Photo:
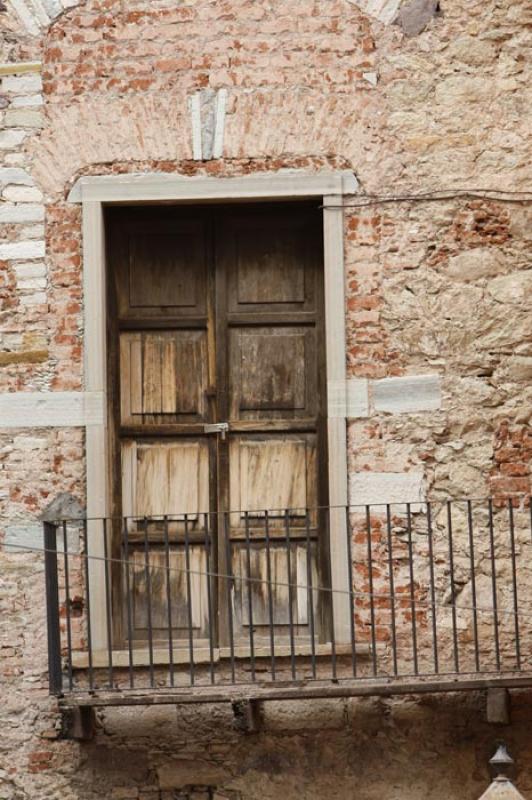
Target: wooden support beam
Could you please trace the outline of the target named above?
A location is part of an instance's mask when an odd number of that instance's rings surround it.
[[[429,694],[451,692],[478,691],[493,689],[532,689],[532,673],[518,676],[514,675],[468,679],[412,680],[391,679],[330,681],[296,681],[274,684],[251,684],[236,686],[217,686],[215,692],[211,687],[183,689],[179,691],[150,689],[130,691],[104,691],[92,693],[71,693],[59,699],[61,709],[73,709],[83,707],[140,706],[205,703],[234,703],[240,701],[250,701],[324,699],[355,697],[388,697],[404,695]]]
[[[232,703],[235,727],[239,730],[245,733],[259,733],[261,726],[261,703],[257,700],[252,699],[250,700],[239,700]]]
[[[486,712],[487,722],[491,724],[507,725],[511,724],[511,701],[510,694],[507,688],[491,688],[487,690],[486,707]]]
[[[90,706],[81,706],[69,709],[63,712],[63,732],[64,738],[82,741],[89,741],[93,739],[96,729],[96,717],[94,708]]]

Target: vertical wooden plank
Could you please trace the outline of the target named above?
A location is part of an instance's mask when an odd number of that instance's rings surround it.
[[[176,342],[171,334],[164,339],[162,346],[162,413],[175,414],[177,402],[177,387],[176,364]]]
[[[123,378],[124,391],[123,394],[129,395],[131,414],[139,415],[143,413],[142,392],[142,343],[140,334],[133,334],[129,337],[129,350],[128,354],[129,362],[129,378],[130,384],[128,388],[126,382],[128,378],[127,367]]]
[[[162,341],[160,336],[145,334],[143,342],[143,374],[142,378],[143,410],[144,414],[157,414],[161,413],[162,407],[162,365],[161,361],[162,349]]]

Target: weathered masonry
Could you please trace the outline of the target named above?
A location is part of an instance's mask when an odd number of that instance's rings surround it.
[[[0,653],[1,692],[0,799],[253,800],[286,797],[427,800],[532,797],[532,510],[530,505],[532,336],[530,248],[530,149],[524,109],[530,84],[526,3],[436,2],[425,0],[178,0],[6,0],[0,7]]]

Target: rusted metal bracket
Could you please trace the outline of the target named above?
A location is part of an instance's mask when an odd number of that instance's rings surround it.
[[[261,727],[262,720],[261,709],[261,702],[258,700],[251,699],[249,700],[241,700],[233,701],[231,705],[233,710],[235,727],[242,732],[250,734],[259,732]]]
[[[76,708],[63,711],[62,720],[63,737],[67,739],[71,739],[79,741],[89,741],[93,739],[96,731],[96,716],[94,708],[89,706],[80,706]]]

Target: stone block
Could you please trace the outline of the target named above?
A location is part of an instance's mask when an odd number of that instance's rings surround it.
[[[25,204],[4,203],[0,205],[0,224],[7,223],[39,222],[44,220],[44,206],[37,204]]]
[[[31,95],[23,95],[18,97],[14,97],[11,102],[10,106],[12,109],[16,108],[39,107],[43,105],[43,98],[42,94],[35,94]]]
[[[42,200],[42,193],[37,187],[15,186],[7,186],[2,193],[4,199],[8,201],[19,203],[34,203]]]
[[[29,110],[10,110],[5,113],[4,120],[4,124],[6,127],[39,128],[43,126],[43,116],[40,112]]]
[[[46,293],[42,292],[36,292],[26,295],[21,295],[20,300],[21,305],[43,305],[47,303],[47,297]]]
[[[36,278],[45,277],[47,273],[45,262],[36,262],[34,263],[26,263],[16,264],[14,268],[17,280],[22,279]]]
[[[455,279],[466,282],[495,276],[503,270],[505,265],[505,260],[501,251],[493,248],[475,248],[458,254],[449,258],[448,265],[443,270],[445,274]]]
[[[16,130],[5,130],[0,132],[0,150],[8,150],[20,146],[28,134],[26,131]]]
[[[3,91],[18,95],[23,94],[31,94],[42,91],[42,80],[40,74],[29,74],[25,75],[9,75],[2,78],[2,87]]]
[[[352,473],[349,480],[350,496],[350,503],[354,505],[365,504],[400,503],[411,503],[415,504],[423,501],[425,496],[424,481],[423,473],[417,471],[397,473],[371,472]]]
[[[441,381],[439,375],[420,375],[389,378],[373,381],[371,385],[374,409],[378,412],[395,413],[406,413],[439,410],[442,404]]]
[[[0,260],[44,258],[45,254],[45,241],[40,241],[29,240],[25,241],[0,244]]]
[[[12,184],[31,186],[35,183],[33,179],[25,170],[18,168],[9,167],[5,168],[0,168],[0,185],[5,186]]]
[[[492,724],[507,725],[511,723],[511,704],[510,695],[507,689],[501,688],[488,689],[487,694],[486,716],[488,723]]]

